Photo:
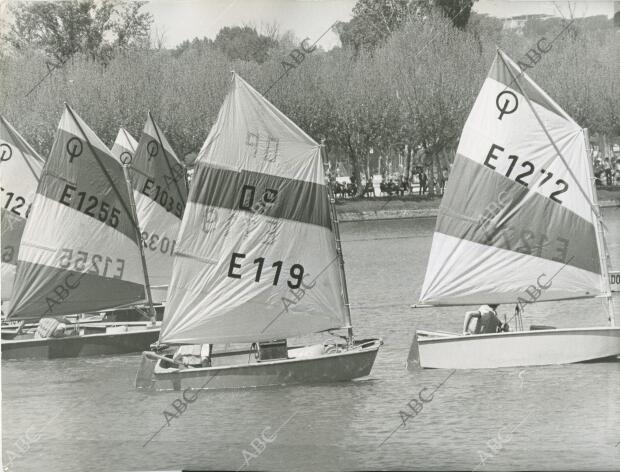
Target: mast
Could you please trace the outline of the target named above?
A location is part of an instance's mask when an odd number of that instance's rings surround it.
[[[145,282],[145,289],[147,293],[147,297],[149,304],[152,321],[155,322],[155,311],[152,303],[152,299],[151,295],[143,249],[141,236],[135,211],[135,203],[133,199],[133,190],[132,190],[129,176],[126,170],[126,166],[123,166],[124,175],[126,180],[129,184],[128,193],[129,193],[130,209],[128,210],[123,203],[123,200],[108,173],[100,161],[91,143],[72,110],[67,104],[65,104],[67,109],[73,118],[83,136],[99,166],[105,175],[112,188],[119,198],[120,203],[128,213],[132,220],[133,226],[136,232],[137,242],[140,252],[144,276]]]
[[[558,147],[546,128],[532,104],[528,96],[521,86],[517,77],[515,77],[500,51],[498,51],[500,57],[528,104],[530,109],[552,145],[558,156],[577,185],[578,188],[588,203],[591,210],[595,216],[596,222],[595,227],[600,265],[601,269],[602,287],[608,302],[609,321],[611,326],[615,326],[615,322],[613,308],[613,301],[609,281],[608,267],[606,257],[607,253],[603,230],[601,224],[601,214],[597,194],[593,169],[593,165],[591,161],[590,154],[589,135],[587,129],[582,128],[588,162],[587,168],[590,175],[588,176],[591,182],[592,200],[591,202],[585,191],[580,184],[574,173],[562,155]]]
[[[609,280],[608,263],[608,257],[607,246],[605,238],[604,230],[602,226],[602,214],[598,200],[594,173],[590,147],[589,132],[587,128],[583,128],[583,135],[585,142],[588,159],[588,166],[587,166],[592,187],[593,202],[596,218],[596,232],[599,258],[601,267],[602,287],[604,290],[606,300],[607,298],[609,321],[611,326],[615,326],[615,321],[613,301]]]
[[[133,188],[129,171],[129,165],[123,165],[123,171],[127,185],[129,196],[131,215],[137,235],[142,268],[143,272],[145,287],[151,320],[154,323],[156,319],[156,313],[153,304],[152,297],[148,275],[146,262],[138,220],[135,202],[133,195]]]
[[[347,342],[349,346],[353,346],[353,330],[348,292],[346,277],[344,266],[344,260],[342,250],[339,227],[339,223],[335,207],[335,200],[331,186],[331,183],[328,179],[327,185],[330,211],[339,262],[339,269],[344,304],[347,324]],[[329,161],[328,160],[327,153],[323,138],[320,145],[322,153],[324,168]]]

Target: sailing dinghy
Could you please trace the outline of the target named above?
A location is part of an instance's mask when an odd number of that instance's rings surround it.
[[[605,255],[605,245],[585,131],[569,116],[506,55],[499,51],[463,129],[447,188],[440,207],[421,296],[421,304],[434,306],[496,304],[516,304],[516,331],[482,334],[455,334],[417,330],[410,353],[410,364],[428,368],[470,369],[571,363],[611,358],[620,355],[620,328],[614,326],[613,308]],[[520,314],[529,303],[591,297],[606,297],[610,327],[523,329]]]
[[[112,155],[123,165],[130,165],[133,160],[138,144],[138,143],[125,128],[121,127],[111,149]]]
[[[138,389],[237,388],[350,380],[369,375],[381,343],[381,339],[353,340],[337,224],[323,170],[320,146],[240,77],[233,73],[231,89],[199,154],[186,208],[177,239],[172,275],[158,349],[144,353],[136,381]],[[309,346],[288,347],[287,338],[342,328],[347,329],[346,340],[340,338]],[[242,344],[239,350],[217,352],[213,345]]]
[[[129,323],[112,326],[108,323],[61,325],[58,318],[66,315],[103,310],[142,302],[148,289],[141,250],[139,234],[132,211],[132,202],[121,166],[97,136],[68,105],[62,116],[49,159],[45,162],[30,214],[21,239],[13,293],[7,320],[40,320],[37,338],[2,341],[2,358],[40,357],[44,358],[123,353],[141,351],[157,339],[159,328],[151,321],[144,323]]]
[[[174,152],[163,133],[149,112],[140,141],[130,162],[126,162],[127,155],[120,154],[119,158],[123,164],[129,167],[134,198],[152,296],[154,302],[161,303],[165,301],[172,272],[173,255],[188,193],[184,167]]]
[[[0,115],[0,177],[2,196],[3,200],[1,214],[2,257],[1,272],[1,295],[2,303],[10,299],[12,295],[19,246],[23,231],[32,206],[44,161],[39,155],[13,127],[4,117]]]

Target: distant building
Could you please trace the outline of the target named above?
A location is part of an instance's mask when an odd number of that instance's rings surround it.
[[[550,17],[549,15],[539,14],[534,14],[530,15],[520,15],[502,19],[503,21],[502,31],[511,30],[520,35],[524,35],[524,28],[526,24],[529,20],[544,20]]]

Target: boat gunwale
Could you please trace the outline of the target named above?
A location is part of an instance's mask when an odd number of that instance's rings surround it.
[[[79,335],[68,336],[56,338],[18,339],[3,339],[0,346],[0,350],[4,349],[4,345],[11,345],[33,343],[50,342],[48,341],[56,342],[60,342],[68,340],[80,339],[110,336],[122,336],[139,334],[156,331],[160,331],[162,327],[151,327],[143,330],[136,330],[114,333],[98,333]]]
[[[183,369],[175,368],[163,369],[160,365],[162,360],[157,361],[153,375],[161,377],[170,375],[171,376],[178,374],[187,375],[190,373],[199,373],[229,370],[243,368],[255,368],[261,366],[269,366],[311,361],[320,360],[332,357],[342,357],[364,353],[368,353],[379,350],[383,342],[382,338],[372,338],[351,349],[345,351],[330,353],[325,353],[319,356],[314,357],[294,358],[271,360],[264,362],[248,363],[244,364],[202,367],[190,367]],[[144,351],[143,356],[147,357],[151,351]],[[372,346],[366,347],[362,346],[372,341]],[[319,343],[310,345],[298,347],[302,348],[317,345]]]
[[[522,336],[552,334],[556,335],[561,334],[570,334],[578,332],[594,332],[598,331],[605,332],[611,332],[618,331],[620,334],[620,326],[603,326],[599,327],[567,328],[561,328],[521,331],[516,331],[496,333],[470,334],[459,334],[451,336],[428,336],[421,334],[425,337],[417,337],[418,344],[429,344],[445,342],[450,342],[458,340],[473,340],[488,339],[496,337],[517,336]],[[416,336],[421,332],[425,332],[425,330],[416,330]]]

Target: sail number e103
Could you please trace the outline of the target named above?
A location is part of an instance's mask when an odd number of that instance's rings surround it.
[[[304,271],[304,267],[300,264],[295,263],[289,268],[289,274],[292,280],[287,280],[288,287],[292,289],[298,289],[301,285],[303,281]],[[232,253],[228,271],[228,277],[241,280],[242,274],[237,271],[242,268],[241,260],[246,259],[246,254],[238,253]],[[266,258],[260,257],[253,261],[257,268],[254,281],[258,283],[261,279]],[[277,286],[280,280],[281,271],[283,265],[283,261],[276,261],[270,266],[275,269],[275,271],[272,283],[273,286]]]

